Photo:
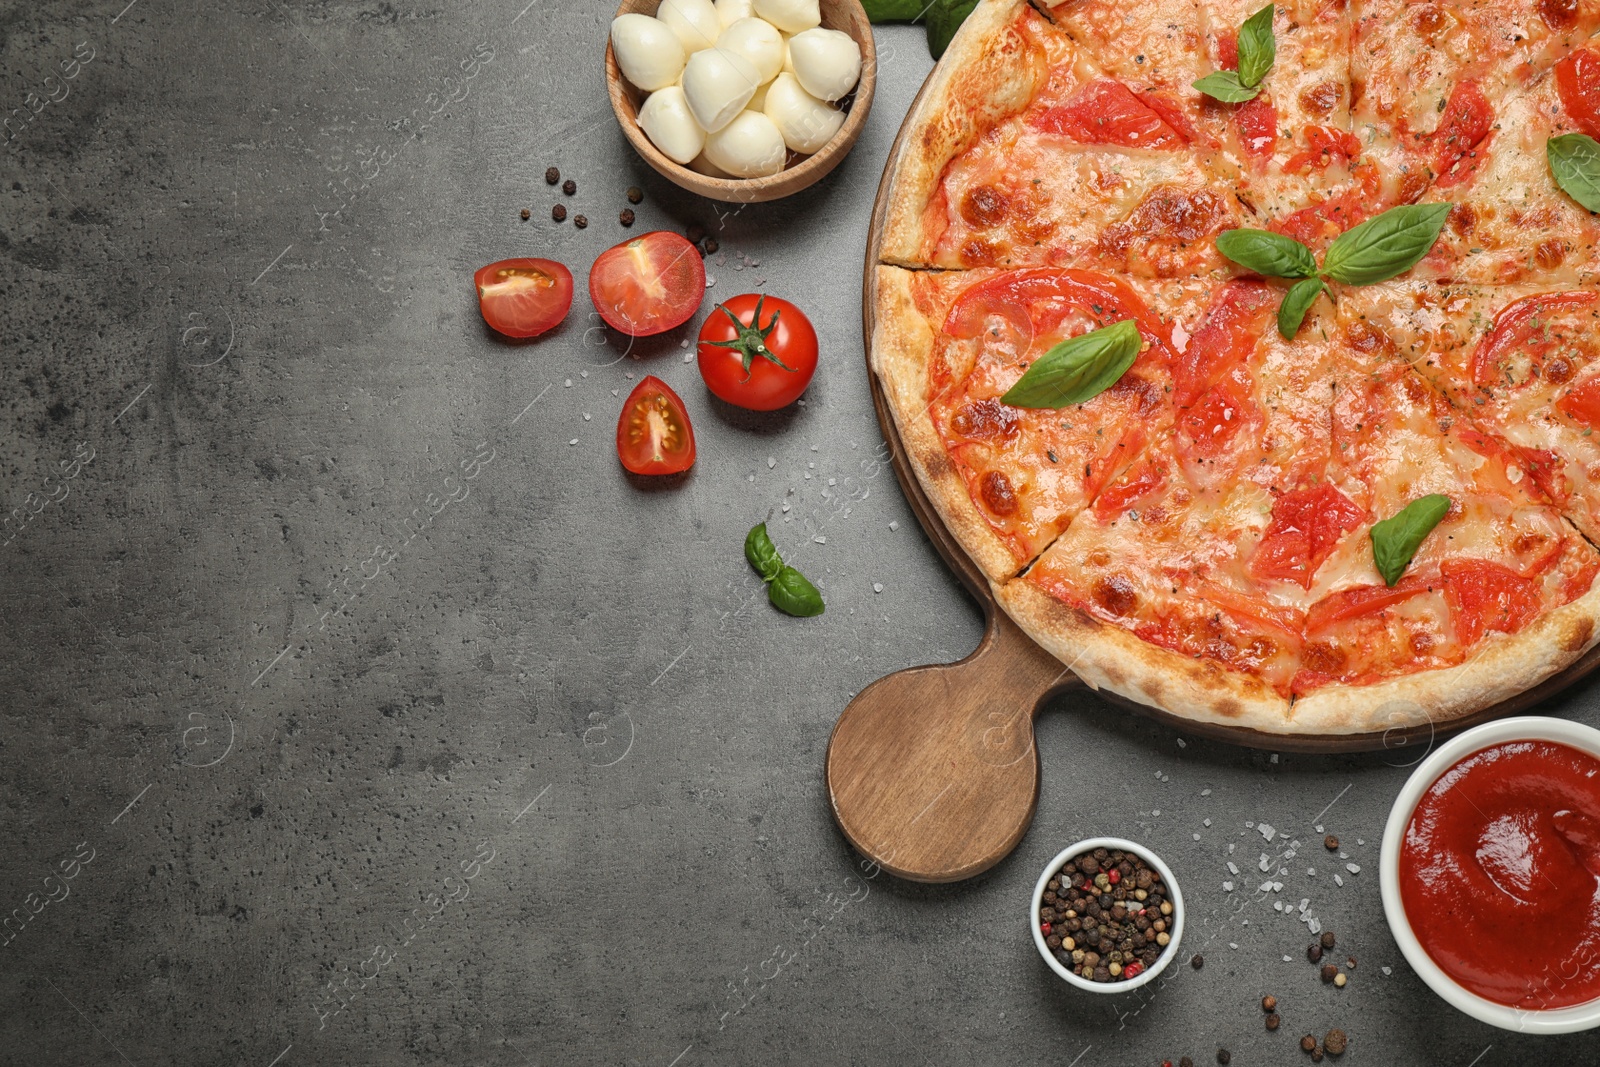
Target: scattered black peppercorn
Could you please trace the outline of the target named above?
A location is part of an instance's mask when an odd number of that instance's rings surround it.
[[[1275,1031],[1279,1028],[1281,1021],[1280,1016],[1274,1012],[1266,1016],[1265,1021],[1265,1026],[1268,1031]]]
[[[686,227],[685,236],[692,244],[697,244],[705,238],[706,232],[704,228],[696,223]]]
[[[1317,963],[1322,959],[1323,952],[1321,945],[1315,942],[1308,946],[1307,953],[1307,957],[1310,962]]]
[[[1317,1046],[1317,1040],[1314,1035],[1307,1034],[1300,1040],[1300,1046],[1302,1050],[1308,1053],[1314,1050]]]
[[[585,215],[579,214],[574,217],[574,225],[579,229],[583,229],[587,227],[588,221]]]
[[[635,204],[641,203],[644,197],[642,190],[637,187],[630,187],[627,191],[627,198],[630,203]]]
[[[570,196],[575,194],[577,187],[574,180],[568,179],[562,185],[562,190],[564,194]]]
[[[1320,943],[1323,949],[1331,949],[1335,947],[1336,941],[1335,934],[1331,931],[1325,931],[1321,934]]]
[[[1332,851],[1337,851],[1339,847],[1339,839],[1335,836],[1331,834],[1324,837],[1324,845],[1327,850]]]
[[[1321,1046],[1316,1046],[1311,1053],[1311,1059],[1313,1063],[1321,1063],[1324,1057],[1324,1053]]]
[[[1334,964],[1330,963],[1324,965],[1321,969],[1321,977],[1323,982],[1328,983],[1333,982],[1338,973],[1338,967]]]
[[[1218,1064],[1225,1065],[1231,1064],[1231,1054],[1226,1048],[1219,1048],[1216,1056]]]
[[[1191,962],[1192,969],[1199,970],[1204,966],[1204,959],[1202,955],[1197,954],[1192,957]]]
[[[1348,1036],[1341,1030],[1336,1028],[1331,1030],[1324,1036],[1323,1045],[1327,1053],[1336,1057],[1342,1055],[1348,1046]]]
[[[560,173],[557,167],[552,166],[547,168],[545,175],[546,182],[550,185],[556,185],[560,180]]]
[[[704,246],[706,255],[711,255],[716,253],[719,249],[719,243],[713,238],[707,237],[704,243]]]
[[[629,209],[623,209],[619,215],[619,220],[622,226],[626,227],[630,227],[634,224],[636,216],[633,210]]]
[[[1276,997],[1269,994],[1263,997],[1261,1003],[1262,1009],[1266,1012],[1270,1013],[1274,1011],[1277,1005]]]
[[[1192,1058],[1188,1056],[1182,1056],[1179,1061],[1179,1067],[1194,1067]]]
[[[525,208],[520,210],[520,218],[525,221],[531,219],[531,213],[530,209]]]
[[[558,204],[552,208],[552,217],[555,222],[564,222],[567,217],[567,210],[564,205]]]

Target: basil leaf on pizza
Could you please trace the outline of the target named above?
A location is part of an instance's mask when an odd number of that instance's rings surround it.
[[[769,583],[769,601],[782,612],[795,617],[810,617],[822,614],[825,608],[821,595],[812,583],[794,567],[784,565]]]
[[[1422,543],[1449,511],[1452,502],[1448,496],[1432,494],[1414,501],[1392,517],[1374,524],[1370,530],[1375,565],[1387,586],[1394,588]]]
[[[747,560],[764,581],[771,582],[783,568],[783,561],[771,539],[764,522],[756,525],[748,533],[744,546],[744,553]]]
[[[1352,285],[1367,285],[1388,280],[1410,269],[1429,252],[1438,238],[1451,208],[1449,204],[1421,204],[1395,207],[1344,232],[1332,243],[1324,257],[1323,273],[1333,280]]]
[[[1270,4],[1255,13],[1241,25],[1237,39],[1238,62],[1237,69],[1239,81],[1246,87],[1257,87],[1275,62],[1276,51],[1273,31],[1274,5]]]
[[[1280,305],[1277,317],[1277,323],[1280,334],[1285,340],[1293,340],[1310,308],[1326,286],[1320,278],[1311,277],[1303,279],[1290,288]]]
[[[1216,71],[1194,82],[1192,87],[1202,93],[1225,103],[1240,103],[1253,99],[1260,91],[1259,87],[1246,86],[1242,82],[1238,74],[1232,71]]]
[[[1310,278],[1317,273],[1315,258],[1309,248],[1290,237],[1269,231],[1242,228],[1225,231],[1217,236],[1216,245],[1219,252],[1242,267],[1267,277],[1286,278]]]
[[[1135,361],[1144,342],[1133,320],[1127,319],[1058,343],[1028,368],[1021,378],[1000,398],[1002,403],[1018,408],[1056,409],[1085,402],[1114,385]]]
[[[1547,143],[1547,162],[1558,186],[1584,208],[1592,212],[1600,212],[1600,143],[1588,135],[1574,133],[1548,138]]]

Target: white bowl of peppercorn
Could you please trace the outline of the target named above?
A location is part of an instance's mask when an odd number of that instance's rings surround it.
[[[1181,892],[1171,871],[1156,854],[1130,840],[1101,836],[1079,842],[1061,851],[1047,864],[1035,887],[1029,918],[1035,944],[1046,963],[1059,977],[1076,987],[1092,993],[1124,993],[1152,981],[1176,957],[1185,922]]]

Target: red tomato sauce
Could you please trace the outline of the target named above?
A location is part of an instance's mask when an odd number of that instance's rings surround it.
[[[1497,1004],[1546,1011],[1600,998],[1600,759],[1569,746],[1549,741],[1518,741],[1491,746],[1459,761],[1425,792],[1406,829],[1399,861],[1400,889],[1406,917],[1424,950],[1459,985]]]

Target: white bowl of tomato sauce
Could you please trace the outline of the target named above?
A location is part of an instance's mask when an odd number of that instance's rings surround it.
[[[1438,996],[1482,1022],[1524,1033],[1567,1033],[1600,1026],[1600,730],[1548,717],[1517,717],[1486,724],[1454,737],[1422,762],[1398,796],[1386,826],[1381,855],[1381,889],[1388,925],[1410,965]]]

